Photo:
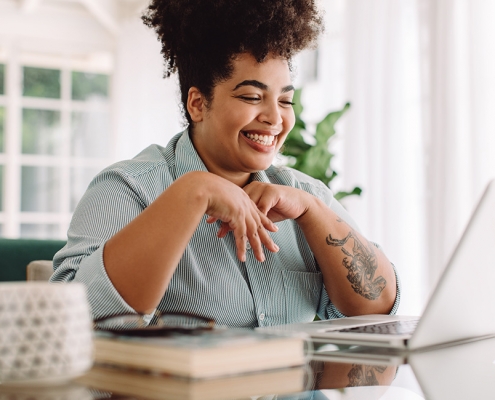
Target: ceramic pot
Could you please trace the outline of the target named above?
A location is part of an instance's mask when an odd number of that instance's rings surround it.
[[[77,283],[18,282],[0,282],[0,383],[13,385],[20,384],[32,384],[61,382],[80,375],[92,366],[93,357],[92,334],[92,323],[86,294],[85,285]]]

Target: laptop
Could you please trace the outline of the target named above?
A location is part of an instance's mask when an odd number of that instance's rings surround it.
[[[495,335],[495,180],[491,180],[487,186],[461,238],[430,297],[421,317],[378,315],[369,315],[330,320],[291,324],[258,328],[264,331],[276,333],[300,332],[309,335],[313,342],[319,342],[411,350],[483,338]]]

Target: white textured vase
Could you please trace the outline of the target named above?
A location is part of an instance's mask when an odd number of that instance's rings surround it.
[[[85,287],[79,283],[17,282],[0,283],[0,384],[32,384],[61,382],[80,375],[91,367],[93,359],[92,334],[92,325]]]

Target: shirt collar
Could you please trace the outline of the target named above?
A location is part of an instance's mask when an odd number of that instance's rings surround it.
[[[207,172],[208,170],[199,156],[190,138],[189,133],[187,128],[182,133],[182,134],[177,143],[176,152],[176,171],[177,175],[176,179],[189,172],[196,171],[203,171]]]

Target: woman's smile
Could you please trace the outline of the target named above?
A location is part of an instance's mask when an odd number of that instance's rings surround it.
[[[277,140],[279,132],[277,133],[269,133],[259,130],[244,130],[240,132],[242,136],[251,147],[255,150],[259,152],[266,153],[275,152],[276,148]]]

